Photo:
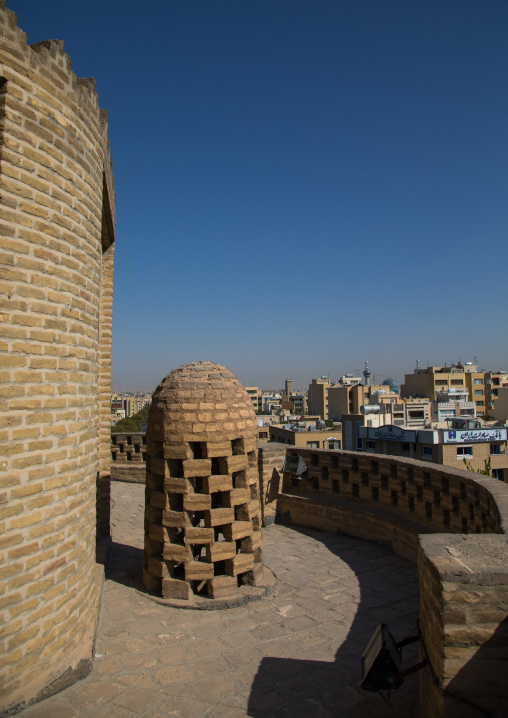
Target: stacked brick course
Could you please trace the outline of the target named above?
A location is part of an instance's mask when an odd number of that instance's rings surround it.
[[[161,382],[154,394],[148,420],[144,566],[143,577],[146,588],[166,598],[189,599],[194,595],[203,595],[214,599],[236,596],[240,585],[258,585],[263,577],[260,507],[257,462],[257,425],[249,396],[241,384],[227,368],[210,362],[197,362],[177,368]]]
[[[97,587],[95,578],[96,484],[101,494],[102,513],[97,519],[98,534],[109,535],[108,508],[109,422],[109,393],[114,222],[114,193],[105,114],[99,110],[94,80],[76,78],[61,41],[51,40],[28,47],[25,34],[16,26],[16,17],[0,0],[0,120],[1,200],[0,309],[2,325],[0,341],[0,444],[1,463],[0,492],[0,545],[4,558],[0,572],[0,709],[31,698],[57,676],[90,658],[97,611]]]
[[[111,479],[144,484],[146,479],[146,433],[134,432],[132,433],[113,433],[111,436]]]

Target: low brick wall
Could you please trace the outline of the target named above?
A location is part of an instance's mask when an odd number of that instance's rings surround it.
[[[146,475],[146,433],[136,432],[138,433],[115,433],[111,434],[111,442],[110,446],[111,454],[111,479],[136,483],[145,483]]]
[[[277,443],[258,442],[258,456],[259,484],[261,501],[262,517],[262,525],[265,526],[275,523],[277,507],[277,499],[282,487],[282,473],[286,452],[286,448]]]
[[[261,499],[262,521],[263,526],[269,525],[275,522],[278,496],[282,488],[282,470],[287,448],[279,444],[275,444],[259,441],[258,448],[259,491]],[[146,479],[146,433],[115,433],[111,435],[111,479],[121,481],[144,484]]]
[[[420,626],[430,665],[420,673],[420,708],[422,718],[474,718],[483,712],[497,718],[505,716],[508,694],[505,678],[508,655],[508,544],[506,533],[508,522],[508,486],[500,481],[463,470],[400,458],[352,452],[287,449],[288,456],[301,456],[308,465],[302,479],[285,472],[278,507],[282,521],[332,532],[342,531],[355,536],[379,542],[418,565],[420,589]]]

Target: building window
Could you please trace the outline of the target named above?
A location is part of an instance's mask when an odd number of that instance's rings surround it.
[[[451,385],[458,385],[462,386],[463,384],[463,380],[461,379],[452,379],[451,381]]]
[[[366,450],[368,451],[375,452],[375,442],[373,441],[367,441],[366,444]]]
[[[498,469],[492,469],[492,476],[497,479],[503,481],[504,481],[504,470],[505,469],[502,468]]]
[[[474,384],[477,385],[481,385],[483,384],[483,380],[481,379],[474,379]]]
[[[490,454],[492,455],[496,455],[501,453],[499,444],[490,444]]]
[[[476,400],[478,401],[475,401],[476,406],[484,406],[484,401],[480,400],[481,401]]]
[[[475,388],[474,393],[474,395],[477,396],[481,396],[483,394],[483,390],[476,390]]]
[[[338,440],[332,440],[328,441],[328,448],[332,450],[340,450],[341,448],[341,442]]]
[[[472,446],[458,446],[457,449],[457,459],[461,459],[466,456],[472,456],[473,454]]]
[[[319,448],[319,441],[310,441],[312,442],[307,442],[307,448]]]
[[[403,442],[402,445],[402,452],[405,453],[410,453],[410,443],[407,442]]]
[[[440,385],[438,386],[447,385],[447,380],[436,380],[435,383],[435,385]]]
[[[422,449],[422,459],[432,460],[433,456],[433,447],[423,446]]]
[[[267,432],[260,432],[259,434],[259,438],[261,439],[265,439],[269,437],[268,436]]]

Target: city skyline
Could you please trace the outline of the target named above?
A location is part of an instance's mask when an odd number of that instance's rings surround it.
[[[291,377],[295,387],[305,388],[313,377],[360,371],[368,358],[372,372],[400,378],[416,366],[478,358],[484,369],[507,368],[508,339],[500,329],[506,297],[504,261],[508,146],[506,134],[508,55],[506,36],[508,5],[475,0],[356,2],[282,0],[278,3],[152,2],[142,8],[132,2],[87,3],[87,11],[61,0],[8,2],[31,43],[54,37],[62,38],[78,77],[94,76],[101,105],[107,110],[117,192],[117,230],[113,324],[113,388],[139,386],[151,391],[174,367],[196,360],[211,360],[227,366],[245,384],[272,387]]]

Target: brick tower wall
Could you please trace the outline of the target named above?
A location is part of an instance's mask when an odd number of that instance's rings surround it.
[[[61,41],[51,40],[28,47],[25,34],[16,26],[16,16],[0,1],[1,44],[0,49],[0,163],[1,200],[0,313],[2,324],[0,335],[1,408],[0,545],[4,558],[0,571],[0,710],[33,697],[56,677],[90,658],[97,613],[97,596],[95,576],[96,485],[101,495],[98,534],[108,535],[109,401],[114,220],[114,193],[105,114],[99,110],[94,80],[76,78]]]

